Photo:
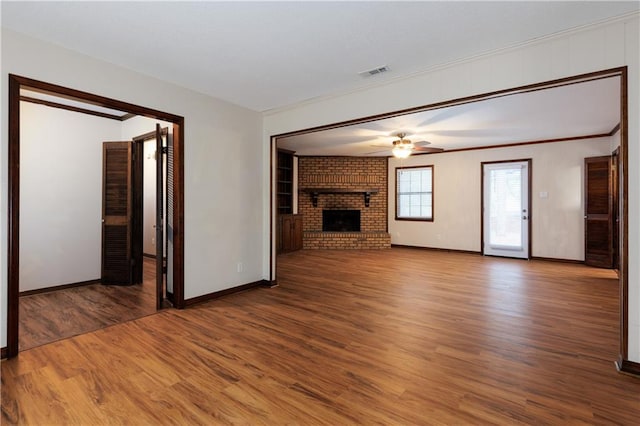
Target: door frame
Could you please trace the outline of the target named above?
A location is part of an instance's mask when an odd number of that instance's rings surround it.
[[[554,88],[602,78],[620,77],[619,93],[620,97],[620,123],[611,132],[592,136],[597,137],[613,136],[619,128],[620,134],[619,193],[621,202],[620,219],[619,285],[620,305],[619,354],[616,364],[618,370],[640,374],[640,364],[628,361],[628,201],[628,73],[627,66],[622,66],[581,74],[468,96],[425,105],[368,116],[275,134],[269,135],[269,185],[270,189],[269,206],[270,215],[269,224],[269,279],[272,285],[277,285],[277,258],[275,249],[276,221],[275,202],[276,196],[275,173],[278,139],[282,137],[305,134],[348,126],[421,111],[431,110],[515,94]],[[502,145],[507,146],[527,145],[527,142]],[[548,142],[573,139],[565,138],[546,141]],[[532,143],[540,143],[545,141],[533,141]]]
[[[8,261],[7,274],[7,339],[6,356],[10,358],[19,355],[19,263],[20,179],[20,92],[22,88],[76,100],[95,105],[122,111],[155,119],[174,123],[174,254],[174,289],[175,307],[181,309],[185,307],[184,294],[184,117],[77,90],[9,73],[8,96],[8,193],[7,199],[8,215],[7,231],[8,237],[7,255]]]
[[[134,151],[137,161],[134,162],[133,183],[133,219],[134,227],[133,238],[134,256],[139,255],[141,261],[144,257],[144,194],[144,143],[151,141],[155,141],[157,134],[156,129],[132,138]],[[156,249],[155,264],[156,275],[160,269],[165,273],[165,263],[167,259],[163,250],[163,255],[160,259]],[[162,286],[158,287],[156,282],[156,302],[157,310],[161,310],[165,297]],[[166,139],[168,145],[169,131],[168,127],[162,127],[159,134]],[[161,158],[164,166],[165,157],[163,152],[156,155],[156,161]],[[140,274],[138,278],[142,283],[143,266],[141,265],[139,271],[135,271]],[[157,175],[154,181],[157,184]],[[166,244],[164,250],[168,250]]]
[[[527,242],[527,258],[513,257],[514,258],[530,260],[532,256],[532,237],[531,233],[532,229],[532,216],[531,212],[532,208],[532,193],[531,189],[532,185],[532,158],[527,159],[506,160],[481,162],[480,170],[481,198],[481,210],[480,208],[481,224],[480,230],[481,238],[481,254],[485,256],[484,231],[485,233],[484,213],[485,209],[484,178],[484,169],[485,165],[494,164],[517,163],[527,163],[527,173],[528,171],[527,182],[528,187],[527,194],[527,231],[528,235]]]

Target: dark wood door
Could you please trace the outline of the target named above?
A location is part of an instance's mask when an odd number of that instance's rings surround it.
[[[160,124],[156,124],[156,191],[156,297],[156,309],[161,309],[164,296],[163,290],[164,272],[164,261],[165,257],[164,252],[164,203],[163,154],[163,139]]]
[[[303,228],[302,215],[295,214],[280,215],[280,237],[279,252],[285,252],[299,250],[303,248]]]
[[[293,218],[293,223],[292,246],[292,250],[301,250],[303,247],[303,224],[301,215],[296,214]]]
[[[611,156],[606,156],[585,158],[585,261],[587,265],[612,269],[613,265],[612,204]]]
[[[292,235],[294,230],[293,227],[293,215],[286,214],[281,216],[281,240],[282,238],[281,250],[284,252],[291,251],[293,250],[292,241],[293,240]]]
[[[133,275],[132,279],[134,284],[143,283],[143,257],[144,223],[144,207],[143,202],[144,198],[144,172],[143,168],[144,158],[144,142],[134,139],[132,150],[132,204],[131,235],[131,250]]]
[[[102,214],[102,247],[101,278],[102,284],[128,285],[133,283],[132,246],[132,142],[103,142],[103,191]]]
[[[619,147],[612,153],[611,162],[611,176],[612,182],[611,186],[612,190],[612,239],[613,261],[613,268],[617,271],[619,271],[619,258],[620,246],[619,231],[620,221],[619,217],[620,211],[620,198],[619,193],[620,187],[619,183],[620,179],[619,171]]]

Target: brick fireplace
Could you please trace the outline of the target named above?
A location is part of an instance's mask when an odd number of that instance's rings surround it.
[[[375,157],[298,157],[298,212],[303,215],[303,248],[308,249],[381,249],[390,247],[390,236],[387,231],[387,159]],[[345,221],[346,211],[358,211],[360,214],[348,213],[352,217],[359,216],[359,231],[340,231],[344,228],[342,223],[334,223],[327,228],[327,215],[332,216],[334,220]],[[325,218],[324,229],[329,229],[323,231],[323,215]]]

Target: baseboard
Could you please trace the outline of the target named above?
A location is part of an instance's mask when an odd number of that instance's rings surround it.
[[[391,247],[406,248],[448,252],[470,254],[475,254],[480,255],[483,254],[479,251],[474,251],[453,249],[439,248],[433,247],[392,244]],[[568,259],[543,257],[533,256],[529,260],[536,260],[554,262],[567,263],[580,264],[584,264],[584,261]]]
[[[251,289],[257,287],[263,286],[267,286],[271,287],[271,282],[267,280],[261,280],[253,282],[231,288],[215,292],[210,293],[185,300],[185,307],[193,306],[194,305],[225,296],[236,293]]]
[[[0,359],[7,359],[7,346],[0,348]]]
[[[529,259],[531,260],[535,260],[553,262],[565,263],[580,264],[584,264],[584,261],[578,260],[569,259],[555,258],[533,256]]]
[[[99,279],[95,279],[91,280],[73,283],[55,286],[47,287],[39,289],[25,291],[23,292],[19,292],[19,297],[28,296],[38,294],[51,292],[61,290],[89,285],[98,284],[102,281]]]
[[[407,248],[423,250],[437,251],[448,252],[460,253],[469,254],[473,254],[478,255],[482,253],[476,251],[462,250],[431,247],[421,246],[403,245],[395,244],[391,244],[391,247],[403,248]]]
[[[266,280],[262,280],[263,282],[263,286],[270,288],[278,287],[278,283],[277,280],[270,280],[272,281]]]
[[[622,360],[621,356],[615,364],[618,371],[622,373],[640,377],[640,363],[635,362],[623,359]]]

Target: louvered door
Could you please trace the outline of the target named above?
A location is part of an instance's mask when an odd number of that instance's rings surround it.
[[[116,285],[127,285],[132,284],[133,273],[132,258],[132,142],[103,142],[103,192],[102,215],[102,247],[101,280],[103,284]]]
[[[585,264],[598,267],[607,268],[613,268],[613,255],[612,216],[613,204],[612,200],[611,157],[607,156],[585,158],[585,213],[584,217],[585,223]]]
[[[163,293],[164,271],[164,250],[165,246],[164,241],[164,183],[163,174],[164,176],[163,165],[164,160],[163,151],[163,141],[160,124],[156,124],[156,151],[157,155],[156,164],[156,297],[156,310],[162,309]]]

